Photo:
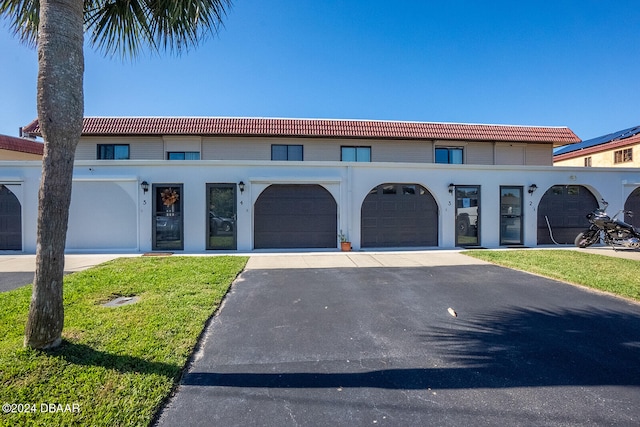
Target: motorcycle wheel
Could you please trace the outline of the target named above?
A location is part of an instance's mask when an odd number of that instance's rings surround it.
[[[586,231],[579,233],[575,240],[575,246],[581,248],[585,248],[592,245],[597,242],[599,237],[599,233],[595,231],[591,230],[586,230]]]

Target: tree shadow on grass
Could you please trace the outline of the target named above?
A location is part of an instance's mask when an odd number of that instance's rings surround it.
[[[416,345],[446,360],[445,367],[420,366],[359,372],[306,372],[284,372],[275,365],[253,365],[242,370],[242,366],[225,366],[218,370],[228,372],[190,372],[183,377],[182,384],[197,386],[274,388],[373,388],[416,390],[433,388],[447,389],[570,386],[640,386],[640,316],[632,311],[626,312],[605,311],[597,309],[547,311],[530,309],[515,308],[462,320],[458,318],[448,326],[433,326],[418,334]],[[330,362],[322,368],[332,368]]]
[[[155,374],[167,377],[172,379],[177,377],[183,367],[165,363],[149,361],[139,357],[114,354],[97,350],[87,345],[74,343],[64,340],[58,348],[46,351],[49,355],[59,357],[74,365],[95,366],[123,373]]]

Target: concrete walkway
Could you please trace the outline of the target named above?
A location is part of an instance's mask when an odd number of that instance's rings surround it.
[[[72,272],[85,270],[98,264],[112,260],[120,257],[129,256],[138,256],[140,255],[122,254],[67,254],[65,257],[65,272]],[[36,256],[33,254],[22,255],[22,253],[17,255],[0,255],[0,273],[5,272],[26,272],[33,273],[35,270],[35,264]]]
[[[36,256],[32,254],[27,255],[17,254],[8,254],[6,255],[0,255],[0,292],[6,292],[24,286],[33,282],[36,261]],[[68,273],[85,270],[98,264],[117,258],[125,256],[138,256],[140,255],[114,254],[67,254],[65,257],[65,273]]]
[[[308,253],[272,253],[252,254],[245,269],[292,269],[315,268],[356,268],[379,267],[422,267],[484,264],[484,261],[461,255],[459,250],[434,250],[428,251],[380,252],[336,252]]]
[[[459,255],[465,249],[456,249],[444,250],[403,251],[305,252],[269,253],[265,252],[229,253],[232,255],[251,256],[247,265],[248,269],[311,268],[370,267],[418,267],[484,264],[483,261]],[[65,272],[81,271],[101,263],[121,257],[135,257],[143,254],[134,254],[118,253],[114,254],[66,254],[65,259]],[[35,254],[0,254],[0,273],[33,273],[35,269]],[[601,246],[582,249],[571,246],[547,246],[531,249],[558,250],[573,250],[601,255],[630,259],[640,261],[640,251],[625,249],[618,249],[614,251],[611,247]],[[230,255],[227,253],[208,252],[197,254],[174,254],[178,256],[184,255],[191,256],[205,256]],[[496,249],[500,250],[514,250],[512,249]]]
[[[618,249],[614,250],[610,247],[606,246],[599,246],[597,247],[592,247],[584,249],[574,248],[578,251],[591,253],[595,254],[615,257],[629,259],[633,260],[640,261],[640,251],[629,249]]]

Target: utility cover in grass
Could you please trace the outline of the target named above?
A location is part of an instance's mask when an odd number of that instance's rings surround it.
[[[106,303],[102,304],[102,306],[107,307],[117,307],[125,305],[133,304],[139,301],[140,298],[137,296],[134,296],[130,297],[119,297]]]

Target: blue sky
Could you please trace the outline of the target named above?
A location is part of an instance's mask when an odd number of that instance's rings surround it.
[[[640,10],[636,0],[469,1],[371,1],[236,0],[219,35],[181,56],[147,54],[133,61],[105,57],[88,47],[85,51],[85,116],[205,116],[330,118],[568,126],[584,140],[640,124],[637,96],[640,92]],[[36,117],[37,52],[20,44],[5,24],[0,27],[1,62],[0,133],[12,135]]]

